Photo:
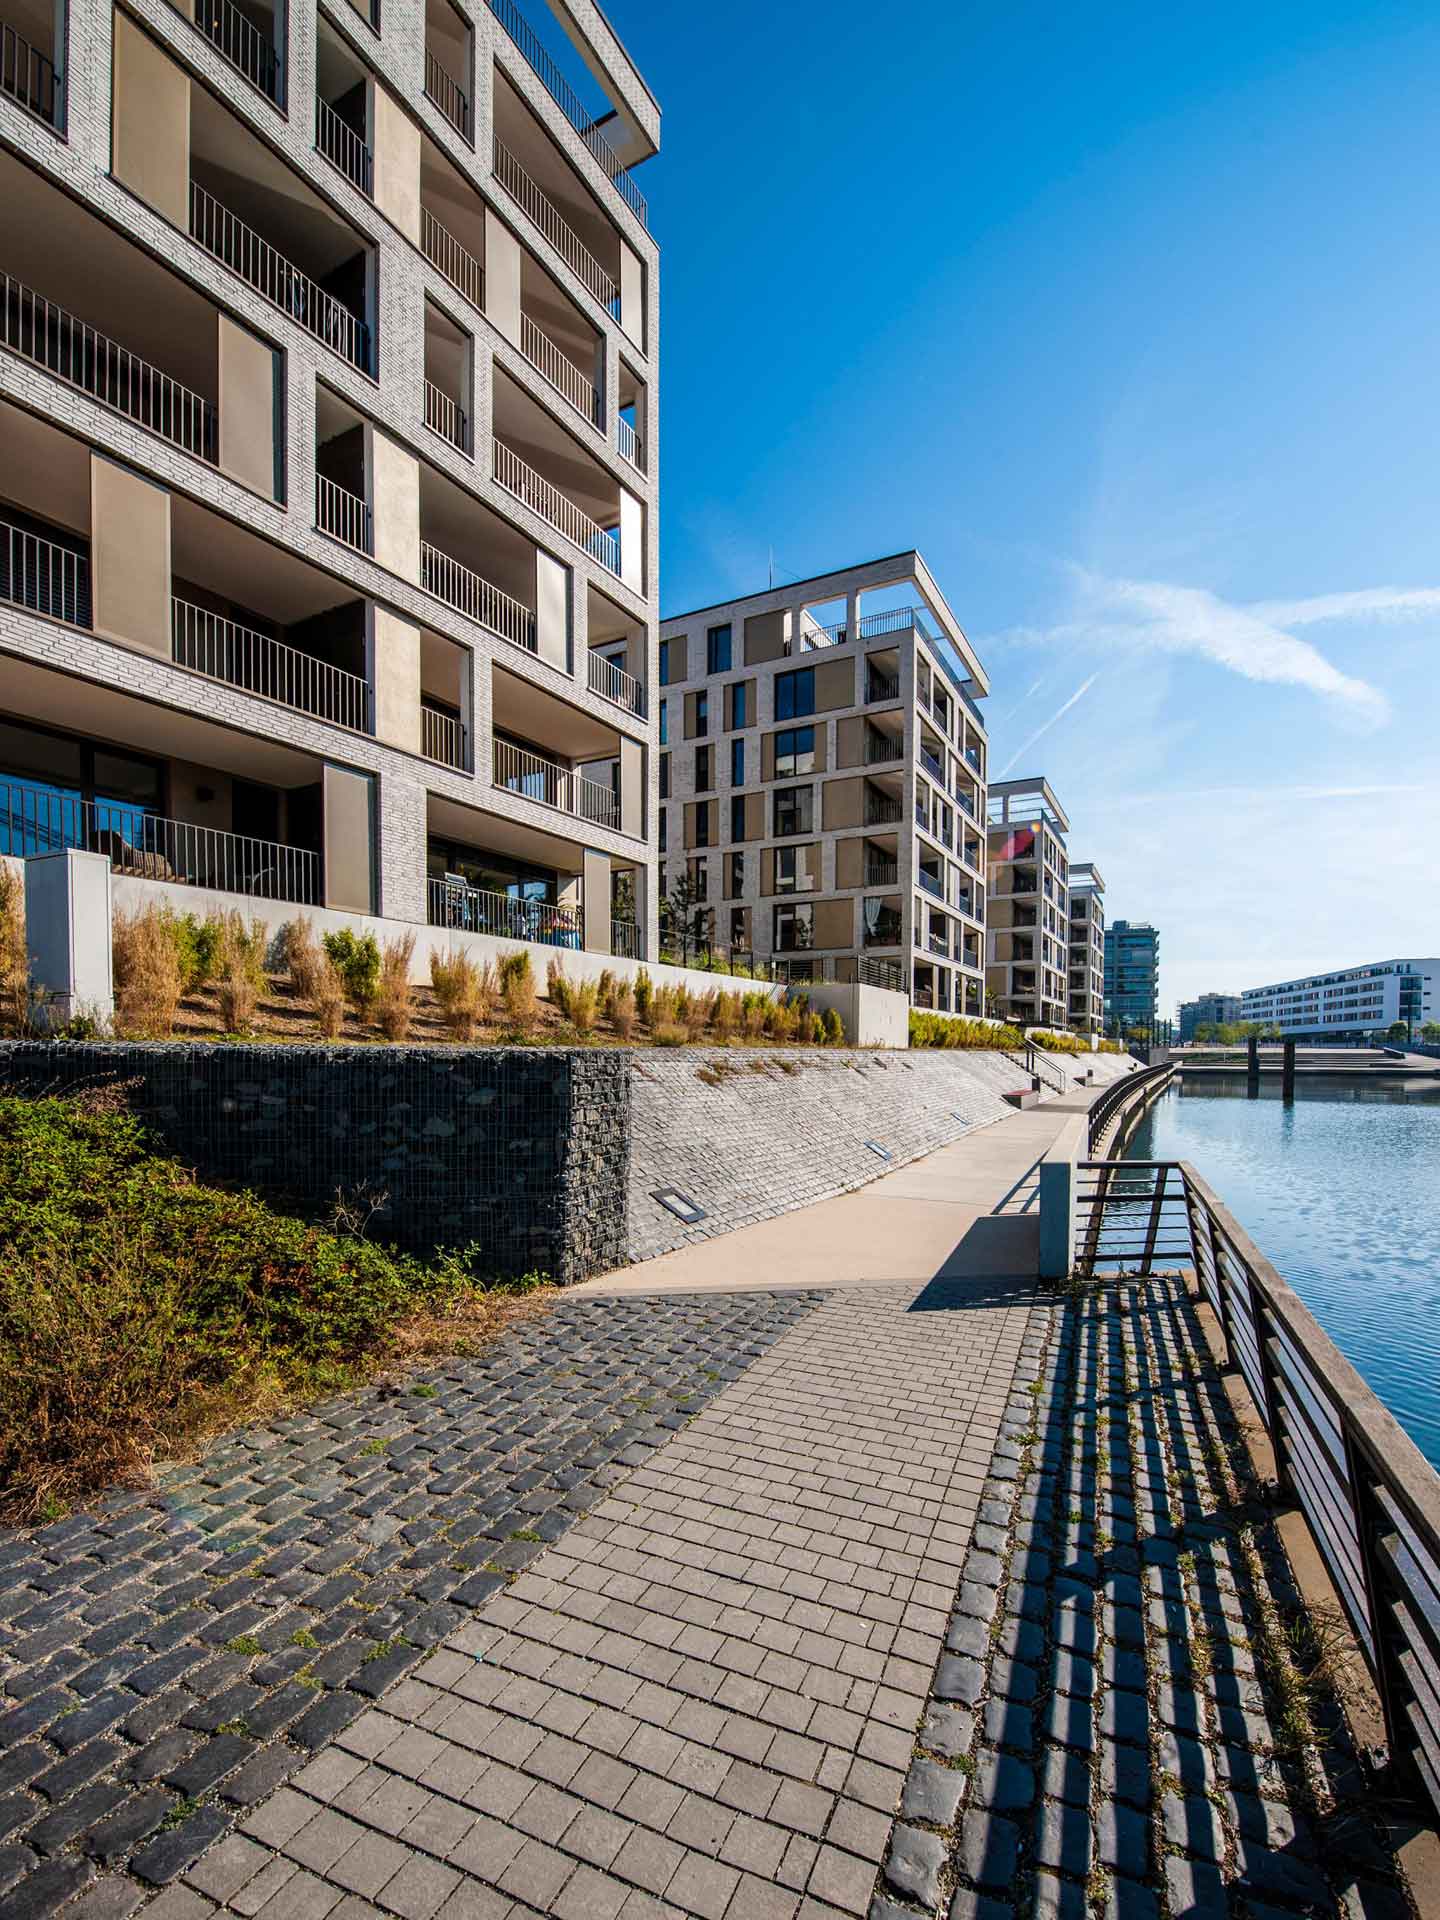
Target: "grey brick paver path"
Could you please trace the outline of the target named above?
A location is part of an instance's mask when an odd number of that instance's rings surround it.
[[[832,1294],[399,1684],[190,1870],[185,1889],[234,1913],[412,1914],[423,1920],[544,1914],[599,1919],[830,1920],[867,1913],[1031,1311],[1027,1299],[964,1285],[853,1289]]]

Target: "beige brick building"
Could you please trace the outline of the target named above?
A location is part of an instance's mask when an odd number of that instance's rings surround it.
[[[661,769],[660,848],[662,892],[688,874],[702,931],[717,944],[776,962],[795,979],[862,979],[903,988],[918,1006],[979,1014],[982,1005],[987,737],[976,702],[989,691],[984,670],[919,553],[908,552],[663,620],[659,672]]]
[[[632,167],[658,148],[659,108],[592,0],[521,14],[511,0],[182,0],[10,0],[0,104],[0,852],[21,855],[72,843],[108,851],[117,870],[208,890],[630,951],[653,950],[658,257]]]
[[[1104,1033],[1104,954],[1105,950],[1104,881],[1099,869],[1091,862],[1071,864],[1069,871],[1069,1024],[1079,1032],[1098,1035]]]
[[[996,1015],[1017,1023],[1064,1030],[1068,1026],[1069,994],[1068,818],[1046,780],[1037,778],[995,781],[989,789],[987,911],[985,986],[987,999]]]

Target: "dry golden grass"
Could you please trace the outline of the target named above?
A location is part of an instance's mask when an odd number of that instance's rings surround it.
[[[135,912],[115,911],[112,928],[112,947],[116,1031],[127,1037],[161,1039],[170,1037],[185,985],[182,967],[166,916],[154,905]]]
[[[410,979],[416,936],[412,933],[385,943],[382,949],[380,978],[372,1010],[374,1019],[387,1040],[393,1043],[403,1042],[409,1037],[414,1017],[414,992]]]

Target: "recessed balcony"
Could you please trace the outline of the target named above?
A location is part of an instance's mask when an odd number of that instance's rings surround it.
[[[422,139],[421,164],[421,250],[441,275],[479,312],[485,312],[485,287],[486,211],[482,200],[431,139]]]
[[[515,449],[497,436],[493,441],[493,471],[496,482],[615,576],[621,573],[621,552],[618,527],[603,527],[586,510],[529,464]]]
[[[284,99],[283,62],[276,45],[276,22],[273,8],[268,5],[235,4],[235,0],[196,0],[193,16],[194,23],[233,68],[278,105]]]
[[[564,764],[534,753],[498,736],[492,742],[492,784],[597,826],[615,830],[619,824],[619,800],[612,787],[598,782]]]
[[[593,586],[587,589],[587,682],[591,692],[632,714],[643,716],[646,711],[646,690],[642,674],[648,658],[648,636],[645,628]]]
[[[31,0],[6,0],[5,18],[0,19],[0,93],[52,128],[62,129],[65,117],[65,89],[58,63],[60,56],[56,41],[56,14],[52,8]]]
[[[63,529],[53,527],[0,505],[0,601],[84,628],[92,625],[89,540],[82,542]]]
[[[538,652],[535,548],[518,530],[488,510],[437,470],[422,464],[420,475],[420,580],[425,591],[509,643],[531,654]],[[483,573],[472,563],[478,559],[485,569]]]
[[[473,144],[473,111],[469,90],[473,56],[473,35],[470,25],[447,0],[427,0],[425,24],[425,95],[464,140]]]

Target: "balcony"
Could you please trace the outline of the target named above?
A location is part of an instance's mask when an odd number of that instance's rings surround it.
[[[868,791],[865,798],[864,821],[866,827],[899,823],[903,815],[903,805],[900,799]]]
[[[468,95],[454,79],[432,50],[426,46],[424,94],[467,142],[473,142],[472,110]]]
[[[316,905],[322,899],[321,858],[313,851],[165,818],[132,802],[88,801],[52,787],[0,781],[0,852],[21,859],[75,847],[104,854],[117,874],[299,904]]]
[[[373,526],[370,506],[365,500],[322,474],[316,474],[316,523],[319,528],[353,549],[367,555],[373,553]]]
[[[867,674],[866,691],[865,698],[867,703],[873,704],[897,700],[900,695],[900,679],[898,673],[888,674],[870,667]]]
[[[496,736],[492,742],[492,786],[520,794],[527,798],[597,826],[618,830],[620,823],[619,801],[613,789],[594,781],[564,765],[520,748]]]
[[[82,627],[92,625],[89,554],[51,540],[8,521],[0,521],[0,601]]]
[[[519,455],[497,438],[493,442],[493,472],[497,483],[618,577],[621,569],[619,536],[601,526],[525,462]]]
[[[904,757],[904,745],[903,738],[871,732],[865,738],[865,761],[867,765],[897,762]]]
[[[63,82],[48,52],[7,23],[0,21],[0,92],[52,128],[59,129],[63,123],[64,93]]]
[[[357,189],[368,197],[373,195],[373,156],[364,136],[346,121],[323,96],[317,96],[315,146]]]
[[[172,660],[181,667],[325,721],[363,733],[373,732],[372,690],[362,677],[175,596],[172,600]]]
[[[267,33],[231,0],[197,0],[193,17],[194,23],[233,67],[272,101],[279,105],[283,100],[282,64],[271,33]]]
[[[420,552],[422,588],[494,634],[529,652],[537,652],[536,614],[458,560],[422,539]]]
[[[903,928],[902,911],[898,899],[885,900],[869,900],[864,903],[862,940],[865,947],[894,947],[901,944]]]
[[[513,0],[487,0],[491,10],[525,60],[580,137],[600,167],[642,226],[648,226],[646,200],[597,124],[596,116],[589,114]]]
[[[934,954],[950,958],[950,944],[944,933],[938,933],[932,930],[928,935],[927,950]]]
[[[884,860],[871,858],[866,862],[864,870],[864,887],[893,886],[898,882],[898,859]]]
[[[944,885],[941,879],[920,868],[917,872],[916,877],[918,885],[936,898],[944,900]]]
[[[463,407],[426,378],[425,385],[425,424],[463,452],[469,451],[469,423]]]
[[[507,939],[579,949],[581,942],[581,923],[578,911],[469,886],[456,875],[428,879],[428,924]]]
[[[592,648],[588,653],[587,673],[589,690],[634,714],[643,716],[645,711],[644,687],[633,676]]]
[[[621,291],[614,277],[597,259],[559,209],[512,152],[497,136],[494,148],[494,171],[496,179],[609,316],[618,317]]]
[[[620,454],[639,470],[643,472],[645,468],[641,438],[631,424],[623,416],[617,417],[617,447]]]
[[[603,425],[603,396],[593,379],[586,375],[540,328],[523,309],[520,318],[520,343],[522,354],[556,392],[560,394],[591,426]]]
[[[613,954],[637,960],[643,958],[643,937],[639,926],[632,921],[611,919],[611,950]]]
[[[480,261],[427,207],[421,206],[421,247],[425,255],[441,274],[477,311],[484,312],[484,272]]]
[[[457,716],[422,701],[422,752],[424,757],[438,764],[461,770],[468,766],[466,734],[463,724]]]
[[[945,784],[944,767],[938,756],[922,744],[919,749],[919,761],[924,770],[943,788]]]
[[[7,274],[0,277],[0,344],[193,455],[213,464],[217,461],[218,415],[213,404]]]

